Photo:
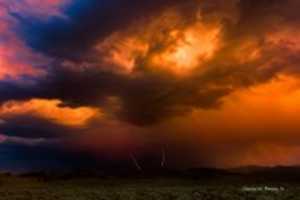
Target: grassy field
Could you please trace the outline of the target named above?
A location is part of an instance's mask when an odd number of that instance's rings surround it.
[[[0,179],[0,200],[220,200],[237,200],[241,199],[258,200],[279,200],[300,199],[300,183],[289,184],[285,183],[250,183],[244,184],[235,180],[226,181],[222,180],[209,180],[205,181],[201,180],[171,179],[162,178],[150,179],[131,179],[109,178],[102,179],[98,178],[89,178],[62,180],[45,180],[38,178],[29,178],[9,176],[2,176]],[[281,191],[273,191],[274,188],[281,188]],[[248,191],[244,188],[248,187]]]

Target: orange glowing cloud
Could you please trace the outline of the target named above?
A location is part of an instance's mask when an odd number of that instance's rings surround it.
[[[68,126],[83,126],[89,122],[93,118],[101,115],[101,111],[98,109],[87,107],[69,108],[71,107],[62,107],[61,105],[63,102],[59,100],[34,99],[33,99],[28,101],[10,101],[3,104],[0,108],[0,116],[3,117],[7,116],[26,115],[31,115],[52,121],[52,122]]]
[[[152,71],[158,71],[162,70],[177,75],[184,75],[191,71],[204,65],[204,63],[213,58],[217,50],[221,49],[222,37],[222,28],[220,23],[216,22],[205,22],[195,17],[192,23],[185,22],[185,18],[179,14],[177,10],[167,10],[160,16],[156,16],[153,20],[137,21],[135,26],[131,26],[127,29],[121,32],[117,32],[111,35],[103,41],[95,45],[96,50],[99,52],[99,56],[102,62],[111,66],[117,67],[117,71],[125,72],[129,74],[140,68],[146,68]]]
[[[259,45],[259,41],[258,41],[254,38],[246,38],[248,39],[239,40],[235,43],[239,43],[238,44],[234,44],[234,47],[226,52],[224,53],[228,54],[226,58],[228,58],[226,60],[234,62],[236,64],[240,64],[238,65],[245,64],[250,62],[254,62],[258,60],[262,57],[262,50],[260,46]]]
[[[295,36],[300,34],[300,30],[299,28],[283,27],[285,28],[279,27],[278,30],[268,34],[267,36],[267,40],[270,44],[282,46],[288,49],[297,50],[299,51],[300,49],[300,41],[299,37],[295,37]]]
[[[200,66],[205,62],[212,58],[216,51],[220,46],[220,34],[221,30],[219,26],[205,25],[201,23],[197,23],[189,27],[184,30],[175,30],[171,32],[169,37],[173,38],[175,42],[166,47],[166,49],[153,57],[153,64],[164,68],[169,69],[177,74],[182,74],[188,71]]]
[[[135,67],[137,58],[146,56],[147,53],[149,48],[149,45],[140,39],[134,37],[130,37],[124,38],[118,34],[115,34],[107,39],[102,43],[98,45],[97,45],[96,49],[100,52],[107,51],[105,56],[104,57],[103,61],[108,64],[111,64],[118,67],[117,71],[119,72],[126,73],[132,73]]]

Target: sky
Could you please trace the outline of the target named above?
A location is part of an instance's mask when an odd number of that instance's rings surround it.
[[[158,0],[153,1],[129,0],[0,0],[0,170],[31,170],[38,169],[134,167],[134,158],[143,167],[160,167],[162,154],[166,154],[166,167],[173,168],[212,167],[225,168],[254,165],[267,166],[300,165],[300,36],[299,0]]]

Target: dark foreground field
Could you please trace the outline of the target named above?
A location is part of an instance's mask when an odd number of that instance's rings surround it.
[[[143,176],[134,178],[122,177],[90,177],[74,177],[70,176],[54,177],[36,175],[24,176],[3,175],[0,176],[0,200],[219,200],[237,200],[241,199],[258,200],[277,200],[300,199],[300,183],[296,180],[289,181],[287,180],[279,180],[277,181],[269,179],[254,178],[250,175],[243,176],[237,175],[220,175],[208,177],[195,176],[194,178],[188,177],[151,177]]]

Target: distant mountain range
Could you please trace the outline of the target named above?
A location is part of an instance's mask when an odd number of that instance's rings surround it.
[[[36,177],[46,179],[62,179],[85,178],[112,178],[110,177],[123,178],[169,178],[189,179],[198,180],[210,180],[208,179],[217,180],[221,179],[224,180],[229,180],[256,181],[264,180],[277,181],[283,181],[287,182],[294,181],[300,181],[300,166],[287,167],[283,166],[271,167],[249,166],[242,167],[229,169],[203,168],[195,168],[184,170],[178,170],[163,168],[153,169],[149,169],[145,171],[138,171],[133,169],[111,170],[106,171],[98,170],[85,169],[73,171],[59,171],[37,172],[18,174],[18,176],[25,177]],[[7,173],[2,175],[10,176]]]

